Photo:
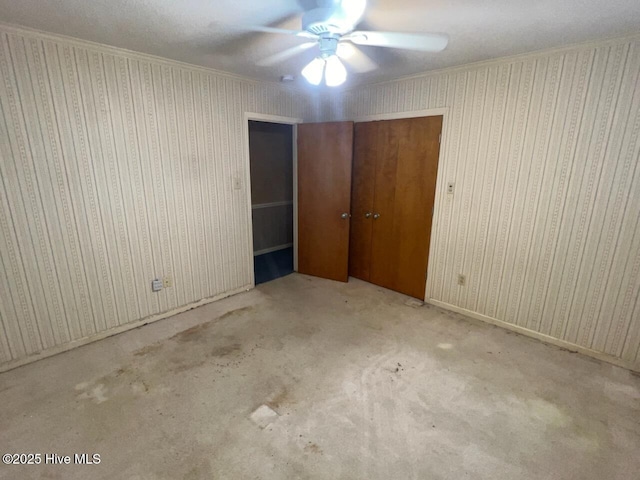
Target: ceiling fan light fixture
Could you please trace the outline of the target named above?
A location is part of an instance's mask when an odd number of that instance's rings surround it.
[[[366,31],[355,30],[362,19],[367,6],[367,0],[313,0],[315,7],[304,11],[301,20],[301,30],[291,30],[262,26],[244,25],[244,30],[291,35],[311,40],[303,44],[299,44],[262,59],[255,63],[260,66],[270,66],[288,59],[310,48],[319,47],[320,55],[305,66],[301,73],[310,84],[318,86],[324,81],[327,86],[334,87],[343,84],[347,77],[347,71],[341,59],[348,63],[351,70],[357,73],[368,73],[379,67],[366,53],[359,49],[358,45],[434,53],[444,50],[447,46],[449,39],[446,33]],[[298,3],[306,5],[312,0],[298,0]]]
[[[337,47],[336,54],[339,58],[343,59],[347,59],[351,58],[354,54],[354,49],[355,50],[354,46],[350,43],[346,42],[340,42]]]
[[[301,73],[308,82],[313,85],[319,85],[322,81],[323,76],[325,72],[325,64],[327,63],[325,59],[321,57],[317,57],[312,61],[303,69]]]
[[[331,55],[333,56],[328,57],[326,61],[325,77],[326,85],[330,87],[334,87],[343,84],[346,80],[347,76],[347,72],[345,67],[338,57],[335,55]]]

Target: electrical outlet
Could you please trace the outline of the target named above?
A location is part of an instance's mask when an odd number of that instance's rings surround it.
[[[152,282],[152,291],[154,292],[158,292],[162,290],[163,286],[163,282],[159,279],[154,279]]]
[[[465,286],[466,282],[466,276],[462,274],[459,274],[458,277],[458,282],[457,282],[459,286]]]
[[[240,190],[242,187],[242,182],[240,177],[238,176],[234,176],[233,179],[233,188],[237,190]]]
[[[447,185],[447,193],[449,194],[453,194],[454,192],[455,184],[453,182],[449,182]]]
[[[165,288],[169,288],[173,286],[173,281],[171,276],[165,276],[163,279],[163,287]]]

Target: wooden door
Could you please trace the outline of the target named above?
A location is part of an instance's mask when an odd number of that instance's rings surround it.
[[[373,214],[371,218],[370,253],[354,253],[355,247],[367,241],[353,238],[352,254],[357,258],[361,255],[370,257],[368,281],[420,299],[424,299],[437,171],[439,152],[439,141],[443,117],[437,116],[375,122],[376,126],[357,126],[357,136],[362,131],[365,136],[375,134],[377,141],[375,149],[366,150],[367,155],[375,165],[373,203]],[[355,148],[354,205],[358,204],[355,194],[360,191],[355,188],[363,179],[359,178],[362,171],[370,175],[370,167],[363,169],[359,167],[365,161],[358,157],[363,150]],[[356,135],[355,141],[358,146],[360,141]]]
[[[396,285],[397,270],[396,261],[398,242],[394,223],[396,207],[403,208],[396,204],[398,158],[401,136],[407,134],[400,120],[378,122],[378,134],[384,141],[381,148],[376,151],[376,171],[374,179],[374,203],[372,227],[371,268],[370,281],[380,286],[399,291]]]
[[[350,227],[351,183],[353,140],[353,122],[331,122],[330,123],[300,124],[297,131],[298,161],[298,269],[300,273],[346,282],[348,278],[349,235]]]
[[[376,156],[379,148],[384,144],[379,139],[378,128],[379,122],[355,123],[354,135],[353,172],[351,210],[352,214],[350,238],[349,263],[349,275],[370,282],[371,245],[375,179]]]
[[[434,205],[440,141],[443,116],[405,119],[396,126],[402,132],[399,136],[399,145],[396,175],[395,200],[393,234],[396,240],[394,285],[396,290],[417,298],[424,299],[426,282]]]

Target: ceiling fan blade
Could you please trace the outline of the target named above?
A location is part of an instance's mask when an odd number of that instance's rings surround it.
[[[304,51],[317,45],[317,42],[307,42],[293,47],[280,52],[265,58],[255,63],[260,66],[270,66],[280,62],[288,59]]]
[[[338,43],[337,55],[347,63],[355,71],[359,73],[364,73],[372,71],[378,68],[378,65],[372,59],[356,46],[350,43],[344,42]]]
[[[231,29],[236,29],[238,30],[277,34],[290,35],[306,38],[316,39],[317,36],[306,31],[290,30],[284,29],[265,26],[253,25],[227,25],[216,22],[211,23],[211,28],[221,27],[225,27]]]
[[[356,31],[341,38],[348,40],[359,45],[367,45],[392,48],[396,48],[430,52],[438,52],[444,50],[448,43],[448,37],[446,34],[434,33],[407,33],[389,32],[367,31]]]

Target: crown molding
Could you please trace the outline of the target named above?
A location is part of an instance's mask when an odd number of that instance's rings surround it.
[[[134,60],[152,62],[157,64],[187,69],[207,74],[256,85],[270,85],[275,86],[284,91],[287,90],[281,83],[274,81],[266,81],[240,75],[203,66],[150,54],[135,51],[120,47],[117,47],[64,35],[52,33],[18,25],[0,21],[0,32],[4,33],[21,35],[48,41],[61,42],[77,47],[100,53],[121,56]],[[301,94],[305,93],[302,88],[292,85],[289,89]]]
[[[592,48],[622,44],[640,40],[640,32],[622,36],[611,37],[566,45],[474,62],[403,76],[388,80],[357,83],[340,90],[330,91],[323,89],[311,91],[303,86],[293,84],[286,88],[280,83],[275,81],[261,80],[203,66],[140,52],[64,35],[47,32],[32,28],[0,21],[0,31],[53,41],[64,42],[71,45],[102,53],[123,56],[132,59],[193,70],[208,74],[256,85],[270,85],[275,86],[284,91],[292,91],[297,94],[313,97],[320,97],[321,102],[361,88],[385,85],[468,70],[533,59],[556,54],[560,54]]]
[[[449,74],[472,69],[492,66],[519,61],[523,61],[557,54],[561,54],[600,47],[611,46],[640,41],[640,32],[623,36],[609,37],[597,40],[592,40],[584,42],[576,43],[512,55],[452,66],[434,70],[430,70],[419,73],[403,76],[388,80],[359,83],[338,91],[329,93],[336,94],[342,94],[356,90],[363,87],[370,87],[391,84],[399,82],[442,75]]]

